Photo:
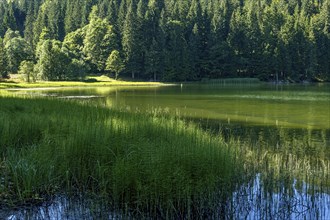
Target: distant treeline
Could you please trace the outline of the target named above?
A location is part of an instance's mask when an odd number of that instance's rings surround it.
[[[82,79],[86,73],[106,73],[148,80],[179,81],[224,78],[229,77],[250,77],[266,80],[287,80],[292,81],[313,80],[330,80],[330,0],[9,0],[0,0],[0,76],[5,77],[10,73],[24,73],[28,80],[61,80]]]

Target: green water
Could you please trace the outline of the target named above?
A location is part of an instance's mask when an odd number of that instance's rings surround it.
[[[282,219],[306,217],[306,219],[325,218],[330,215],[330,84],[286,85],[255,84],[247,85],[205,85],[184,84],[173,86],[147,87],[107,87],[71,88],[15,90],[10,91],[19,95],[45,96],[77,100],[88,103],[100,105],[125,111],[176,114],[183,118],[199,123],[201,127],[212,132],[216,135],[220,133],[228,142],[232,139],[240,140],[239,153],[246,165],[247,177],[241,177],[246,180],[229,199],[224,209],[228,219],[270,219],[277,218]],[[54,213],[62,213],[55,210]]]
[[[59,88],[16,90],[11,90],[11,92],[22,95],[45,96],[77,100],[105,106],[109,108],[122,109],[123,111],[160,113],[175,114],[201,124],[204,128],[216,133],[220,132],[226,139],[234,138],[249,142],[250,146],[258,145],[265,149],[290,147],[290,153],[297,153],[301,156],[318,154],[322,151],[322,156],[330,160],[330,84],[286,85],[256,84],[231,84],[227,85],[189,84],[170,86],[138,87],[101,87]]]
[[[298,85],[282,85],[278,86],[274,85],[255,84],[249,85],[187,85],[151,87],[127,87],[69,88],[37,90],[23,90],[15,92],[39,95],[55,96],[61,98],[88,99],[98,103],[102,103],[111,108],[125,109],[135,111],[148,111],[155,110],[172,113],[178,113],[184,116],[195,118],[218,120],[229,124],[235,122],[242,124],[247,124],[261,126],[275,126],[295,128],[316,129],[330,129],[330,84]]]

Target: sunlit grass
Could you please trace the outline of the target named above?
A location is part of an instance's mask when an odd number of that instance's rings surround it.
[[[140,82],[132,81],[116,80],[104,75],[100,75],[102,76],[87,76],[85,81],[40,81],[29,83],[25,82],[19,78],[16,77],[12,79],[10,79],[6,81],[0,81],[0,89],[17,88],[33,88],[56,87],[66,87],[89,86],[132,86],[155,85],[162,85],[162,83],[158,82]]]
[[[99,82],[82,82],[62,81],[55,81],[53,82],[47,82],[27,83],[22,83],[4,82],[0,82],[0,88],[4,89],[9,88],[32,88],[53,87],[64,87],[83,86],[116,86],[123,85],[128,86],[157,85],[161,85],[161,83],[153,82],[139,82],[119,81]]]
[[[235,183],[234,179],[241,170],[233,149],[227,145],[219,138],[214,137],[192,124],[186,123],[173,117],[164,117],[160,115],[134,114],[58,100],[8,98],[0,98],[0,153],[1,175],[0,192],[1,206],[42,199],[60,192],[87,192],[107,198],[113,207],[141,212],[154,213],[161,216],[191,217],[195,215],[208,215],[222,201],[226,199],[234,187]]]

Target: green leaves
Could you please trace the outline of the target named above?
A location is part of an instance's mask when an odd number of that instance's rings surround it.
[[[4,47],[3,41],[1,37],[0,38],[0,78],[6,78],[8,74],[7,71],[7,59]]]
[[[86,60],[96,67],[96,69],[101,72],[105,70],[105,63],[107,58],[111,51],[117,47],[116,39],[116,35],[113,30],[113,27],[104,19],[99,18],[96,14],[97,7],[95,6],[92,11],[90,18],[90,23],[85,27],[86,33],[85,37],[83,41],[84,44],[83,51],[86,57]]]
[[[139,72],[142,66],[142,62],[141,59],[143,55],[143,50],[142,46],[143,38],[140,21],[137,16],[136,9],[136,5],[134,5],[134,2],[131,2],[127,12],[126,18],[124,23],[122,37],[122,45],[125,56],[125,62],[127,71],[132,72],[132,78],[136,77],[135,76],[135,72]]]
[[[40,78],[44,80],[63,80],[67,78],[67,67],[70,63],[70,60],[68,56],[61,49],[61,42],[56,40],[46,40],[42,45],[40,51],[40,56],[37,65],[37,69],[39,73]]]
[[[274,74],[280,74],[281,81],[290,77],[301,81],[302,78],[310,80],[317,75],[324,79],[330,78],[329,66],[330,52],[330,29],[329,0],[313,2],[307,0],[291,1],[260,0],[256,1],[230,0],[214,1],[191,0],[187,1],[161,0],[66,0],[40,0],[22,1],[14,0],[12,1],[0,1],[0,36],[4,37],[7,71],[16,72],[21,61],[33,59],[26,50],[36,50],[32,53],[39,59],[39,49],[45,40],[55,39],[63,42],[63,50],[69,57],[71,64],[73,58],[82,63],[94,73],[101,73],[105,71],[106,61],[113,50],[117,50],[121,53],[125,68],[122,74],[146,79],[178,81],[185,80],[199,80],[203,78],[232,77],[259,77],[265,80],[273,80]],[[20,36],[24,36],[25,43]]]
[[[16,73],[20,64],[23,60],[33,60],[33,53],[32,49],[28,43],[21,37],[17,31],[15,32],[10,29],[9,28],[5,35],[4,40],[4,48],[6,52],[7,59],[7,63],[8,65],[7,70],[10,72]]]
[[[107,60],[106,65],[106,70],[111,70],[109,71],[115,72],[115,79],[117,79],[119,74],[124,68],[124,64],[122,60],[118,51],[117,50],[113,50]]]
[[[70,55],[70,57],[79,59],[82,58],[83,58],[83,52],[82,52],[84,45],[85,31],[86,27],[85,29],[77,29],[77,30],[66,35],[66,36],[63,43],[63,47],[65,47]]]
[[[37,79],[36,72],[35,74],[34,67],[34,63],[32,61],[28,61],[24,60],[25,61],[22,61],[19,67],[19,69],[18,73],[24,75],[26,82],[35,82]]]

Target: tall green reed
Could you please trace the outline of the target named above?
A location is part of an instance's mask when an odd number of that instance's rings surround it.
[[[186,123],[175,117],[137,113],[135,114],[106,109],[101,107],[60,100],[10,98],[0,98],[0,161],[3,171],[0,176],[4,180],[1,196],[15,204],[20,202],[38,200],[62,192],[87,192],[107,198],[108,202],[120,210],[126,209],[138,213],[152,213],[164,218],[170,215],[181,217],[199,216],[213,213],[209,210],[217,209],[217,204],[226,199],[235,186],[234,179],[242,169],[233,149],[219,138],[210,135],[191,123]]]

